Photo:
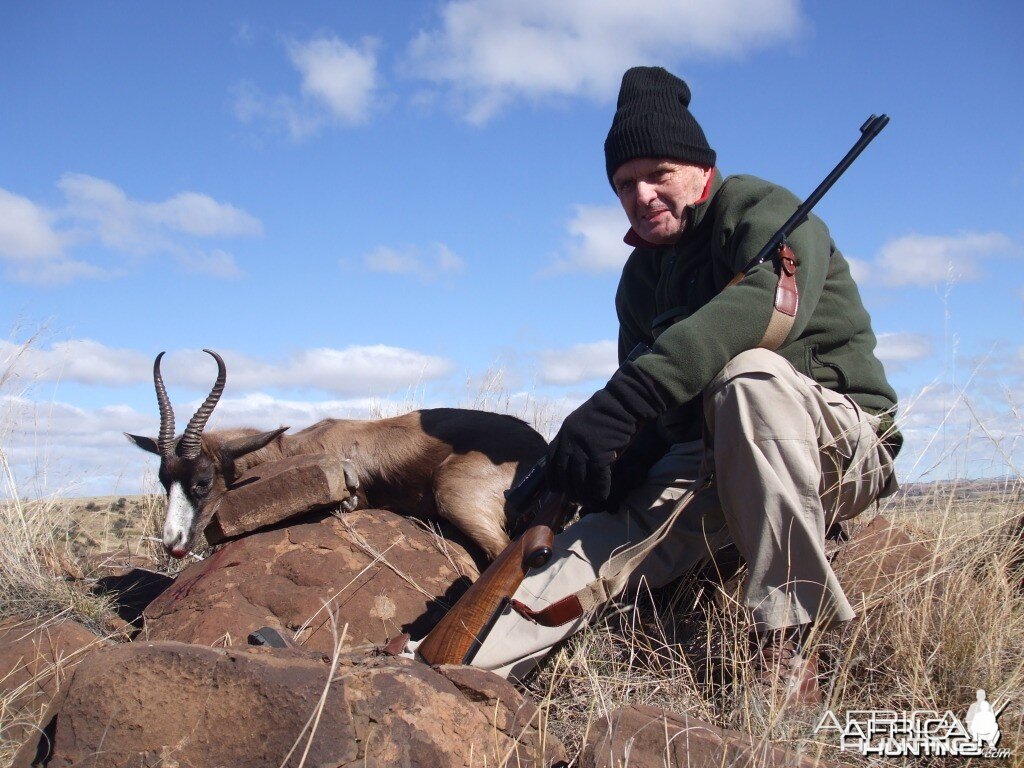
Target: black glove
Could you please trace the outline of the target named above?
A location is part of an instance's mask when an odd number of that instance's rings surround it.
[[[611,490],[611,466],[625,450],[642,425],[667,408],[650,378],[632,363],[624,363],[606,385],[566,418],[548,450],[548,482],[553,490],[564,492],[569,500],[588,505],[603,505]]]
[[[611,469],[611,478],[610,491],[602,511],[615,513],[627,495],[644,481],[653,465],[667,453],[671,446],[660,435],[657,421],[650,421],[642,427],[624,453],[616,460]]]

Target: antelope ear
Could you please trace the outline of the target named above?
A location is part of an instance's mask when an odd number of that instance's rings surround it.
[[[254,435],[237,438],[226,443],[220,449],[220,454],[222,466],[227,466],[240,457],[264,447],[290,428],[286,426],[270,431]]]
[[[155,439],[143,436],[140,436],[127,433],[123,433],[130,441],[143,450],[159,456],[160,452]]]

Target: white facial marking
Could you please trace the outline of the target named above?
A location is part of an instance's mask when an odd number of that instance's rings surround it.
[[[194,507],[185,494],[179,482],[173,482],[169,491],[166,518],[163,533],[163,544],[168,549],[180,549],[188,539],[189,531],[196,514]]]

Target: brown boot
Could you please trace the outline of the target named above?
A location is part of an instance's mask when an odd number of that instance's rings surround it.
[[[757,667],[756,681],[763,691],[767,700],[777,703],[784,710],[820,704],[822,700],[821,692],[818,683],[818,661],[816,653],[802,650],[799,631],[780,631],[772,633],[770,639],[762,645],[755,659]]]

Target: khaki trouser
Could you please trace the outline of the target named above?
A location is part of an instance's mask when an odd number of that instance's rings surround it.
[[[820,625],[852,619],[855,615],[824,554],[824,535],[831,522],[855,517],[876,499],[895,490],[891,457],[876,436],[878,418],[863,412],[853,401],[814,382],[773,352],[757,348],[741,354],[729,362],[703,393],[710,446],[697,442],[676,444],[650,471],[644,483],[629,495],[618,512],[587,515],[555,538],[555,555],[547,566],[527,576],[516,593],[516,599],[538,610],[594,582],[601,564],[624,545],[645,539],[673,509],[676,501],[703,472],[714,470],[716,482],[693,497],[665,538],[632,573],[631,587],[642,580],[654,588],[665,584],[709,558],[712,552],[733,540],[746,561],[748,570],[744,601],[759,632],[814,622]],[[559,627],[540,627],[509,608],[498,619],[472,661],[472,665],[519,677],[531,670],[554,644],[581,629],[589,616]]]

